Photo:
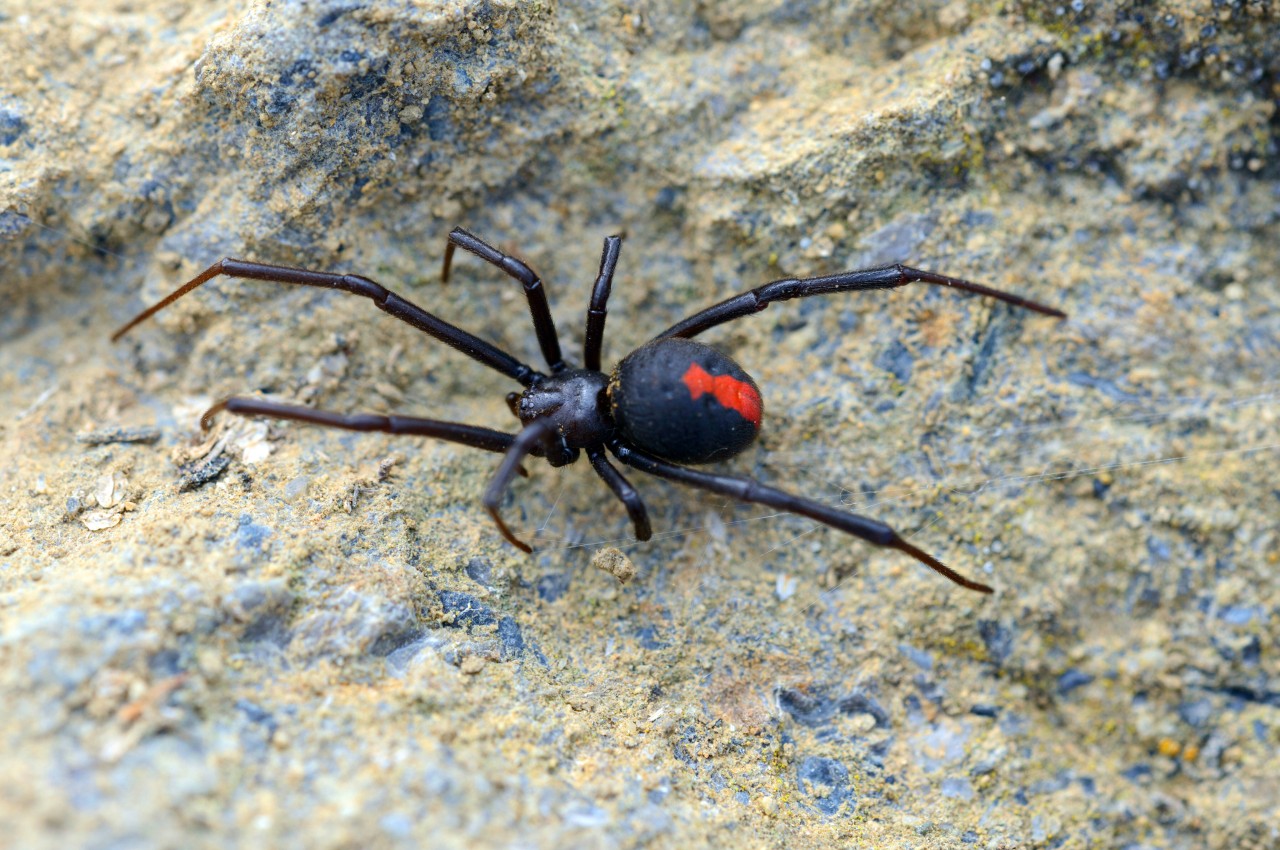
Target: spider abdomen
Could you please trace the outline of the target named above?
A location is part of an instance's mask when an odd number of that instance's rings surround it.
[[[646,344],[623,359],[614,370],[609,381],[608,393],[614,422],[625,439],[641,449],[673,462],[698,464],[727,459],[745,450],[759,434],[764,406],[756,383],[733,359],[707,345],[684,338],[663,338]]]

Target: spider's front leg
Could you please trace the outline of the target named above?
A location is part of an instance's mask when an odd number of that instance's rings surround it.
[[[530,386],[540,377],[539,373],[501,349],[441,319],[368,278],[362,276],[324,272],[228,258],[220,260],[152,306],[142,311],[112,334],[111,341],[117,342],[134,327],[197,288],[219,276],[257,280],[281,284],[333,289],[368,298],[378,309],[418,329],[479,362],[516,380],[525,386]]]
[[[522,284],[526,297],[539,345],[552,373],[562,372],[566,367],[561,351],[557,332],[549,306],[544,284],[536,273],[524,262],[501,251],[461,227],[457,227],[449,234],[442,265],[442,282],[448,282],[455,248],[460,247],[495,266]]]

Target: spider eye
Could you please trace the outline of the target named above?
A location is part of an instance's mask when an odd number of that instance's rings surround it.
[[[756,383],[733,359],[705,344],[682,338],[665,338],[646,344],[620,362],[610,383],[610,402],[614,419],[625,439],[641,449],[673,462],[697,464],[726,459],[742,452],[759,434],[764,406]]]

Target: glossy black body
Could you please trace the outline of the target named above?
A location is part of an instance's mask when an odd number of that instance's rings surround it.
[[[801,515],[867,541],[904,552],[963,587],[989,594],[992,588],[962,576],[907,541],[885,523],[773,488],[746,477],[701,471],[683,466],[727,459],[746,449],[759,433],[764,408],[757,385],[739,365],[720,351],[687,339],[714,326],[759,312],[778,301],[841,292],[893,288],[916,282],[948,286],[991,297],[1048,315],[1066,317],[1060,310],[963,280],[899,265],[814,278],[777,280],[727,299],[681,321],[623,359],[610,376],[603,373],[600,361],[607,308],[622,237],[607,237],[587,312],[582,368],[574,368],[564,359],[542,280],[527,265],[458,227],[450,233],[441,276],[447,282],[453,252],[458,246],[496,266],[522,284],[548,374],[536,370],[496,346],[441,319],[368,278],[224,258],[122,326],[111,338],[116,341],[138,324],[212,278],[223,276],[333,289],[365,297],[383,311],[522,384],[525,390],[507,395],[508,404],[523,426],[517,435],[468,424],[417,417],[335,413],[258,398],[231,397],[211,408],[200,421],[206,429],[218,411],[285,419],[350,430],[429,436],[505,455],[484,493],[483,503],[505,539],[526,552],[533,550],[508,529],[499,511],[513,477],[524,472],[521,462],[529,456],[544,457],[553,466],[569,465],[585,451],[596,473],[626,508],[638,540],[650,539],[651,530],[644,503],[630,483],[607,459],[606,451],[632,468],[707,491]]]
[[[615,367],[608,387],[612,414],[622,439],[661,458],[678,463],[701,464],[726,460],[744,451],[758,436],[763,405],[759,403],[754,418],[717,399],[713,390],[699,391],[697,382],[689,377],[692,366],[702,370],[694,374],[716,378],[727,377],[751,390],[759,401],[759,390],[752,378],[729,356],[709,346],[682,337],[654,340],[628,355]]]

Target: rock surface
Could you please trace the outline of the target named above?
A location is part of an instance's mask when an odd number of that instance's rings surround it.
[[[722,3],[275,2],[16,0],[0,11],[0,52],[15,59],[0,86],[0,405],[0,821],[19,846],[563,846],[1276,847],[1280,778],[1280,493],[1275,486],[1280,348],[1280,10],[1266,0]],[[496,457],[450,445],[223,417],[203,436],[198,416],[220,396],[258,391],[332,410],[397,411],[510,428],[505,380],[349,296],[239,281],[212,282],[112,346],[107,336],[128,317],[224,255],[366,274],[532,363],[538,351],[518,284],[468,256],[439,283],[445,233],[459,223],[524,258],[546,279],[567,352],[576,355],[601,237],[626,232],[604,355],[609,363],[700,306],[765,281],[901,260],[1019,291],[1068,310],[1063,323],[926,287],[792,302],[705,335],[753,372],[766,397],[766,434],[733,468],[888,521],[945,561],[998,587],[990,599],[959,590],[911,561],[789,517],[630,476],[649,500],[656,540],[636,545],[623,512],[586,467],[532,466],[504,513],[538,548],[529,558],[503,543],[478,502]],[[638,572],[627,585],[589,564],[603,546],[618,547]]]

